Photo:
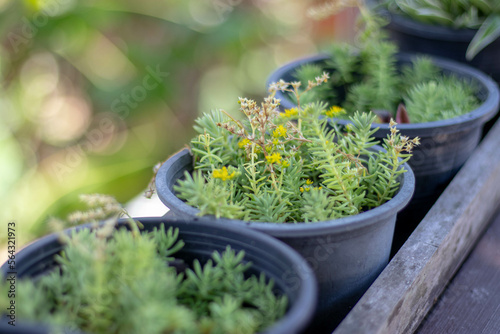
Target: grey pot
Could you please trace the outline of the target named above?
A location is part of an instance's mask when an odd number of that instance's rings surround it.
[[[185,217],[211,223],[215,226],[222,225],[229,225],[256,230],[280,239],[289,245],[305,258],[314,271],[319,285],[319,298],[316,316],[312,326],[306,333],[330,332],[340,322],[388,263],[397,213],[410,201],[414,190],[414,176],[409,166],[405,163],[404,168],[409,171],[400,176],[401,187],[393,199],[378,207],[354,216],[334,220],[312,223],[281,224],[260,222],[251,222],[221,218],[217,219],[212,216],[198,216],[199,210],[188,205],[175,195],[173,187],[186,171],[191,172],[193,168],[190,152],[186,148],[171,157],[161,166],[156,177],[156,186],[159,197],[175,217]]]
[[[415,194],[410,204],[403,213],[404,217],[404,222],[396,227],[398,231],[395,243],[395,249],[399,248],[423,217],[451,180],[475,149],[480,141],[484,124],[497,113],[500,101],[500,94],[497,84],[489,77],[483,73],[467,65],[440,58],[432,57],[433,62],[445,73],[469,80],[477,84],[479,88],[478,98],[483,102],[478,108],[464,115],[449,119],[425,123],[397,124],[401,134],[413,138],[417,136],[421,137],[421,145],[415,148],[409,163],[415,175],[416,181]],[[293,76],[297,68],[305,64],[312,63],[324,65],[328,55],[316,55],[294,61],[281,67],[271,74],[268,80],[268,85],[281,79],[288,81],[295,80]],[[372,128],[380,128],[373,136],[380,140],[387,138],[390,132],[389,124],[374,124]],[[285,94],[277,91],[276,97],[280,99],[282,108],[287,109],[295,107],[295,103]],[[416,55],[402,53],[398,55],[398,64],[408,64]],[[347,120],[338,120],[338,124],[348,124]]]

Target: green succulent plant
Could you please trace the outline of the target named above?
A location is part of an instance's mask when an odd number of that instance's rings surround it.
[[[329,58],[322,64],[304,65],[296,70],[294,74],[295,78],[304,82],[314,79],[318,72],[325,71],[331,74],[331,80],[328,87],[315,91],[310,91],[302,98],[308,102],[323,101],[332,106],[339,105],[348,111],[346,115],[351,116],[357,111],[374,111],[380,115],[390,114],[395,117],[400,105],[404,105],[409,121],[413,123],[421,123],[456,117],[465,114],[478,107],[480,103],[477,97],[478,88],[472,83],[441,72],[437,66],[433,64],[430,58],[423,56],[417,56],[411,60],[409,64],[399,65],[397,61],[398,46],[389,40],[382,29],[385,23],[376,13],[368,8],[362,0],[347,0],[345,1],[333,1],[336,5],[329,9],[333,13],[346,6],[354,6],[360,9],[360,21],[364,23],[363,28],[358,32],[359,37],[356,45],[334,43],[327,52]],[[380,122],[390,121],[381,117]],[[293,94],[289,94],[290,99],[294,99]],[[431,87],[438,87],[434,91]]]
[[[269,94],[260,105],[256,101],[244,98],[239,98],[240,110],[245,120],[237,120],[220,110],[205,114],[197,120],[195,128],[199,134],[191,142],[195,171],[186,174],[174,187],[178,197],[200,210],[199,214],[243,220],[280,223],[311,222],[334,219],[354,215],[378,206],[391,199],[399,188],[399,176],[406,171],[402,166],[410,157],[412,148],[418,144],[418,137],[412,140],[398,134],[395,123],[391,121],[391,134],[383,143],[384,150],[374,149],[375,141],[372,136],[377,129],[370,128],[376,116],[370,113],[356,113],[351,118],[352,123],[345,130],[330,122],[327,118],[345,113],[341,107],[327,108],[325,103],[309,103],[301,107],[304,96],[328,81],[328,75],[324,72],[302,88],[300,82],[278,82],[271,85]],[[279,113],[279,101],[274,96],[278,90],[293,94],[298,104],[297,108]]]
[[[225,333],[248,334],[262,331],[284,315],[288,302],[286,296],[274,294],[272,280],[267,280],[263,273],[259,276],[245,274],[252,264],[244,259],[245,253],[232,250],[229,246],[222,252],[213,252],[210,260],[203,264],[196,260],[191,264],[175,258],[177,252],[185,245],[179,238],[179,229],[161,227],[150,232],[141,232],[139,224],[130,219],[128,229],[116,227],[116,203],[102,196],[96,199],[102,203],[103,199],[115,208],[94,206],[91,210],[72,215],[75,222],[85,217],[95,222],[96,213],[115,216],[93,230],[83,229],[69,235],[61,235],[65,244],[63,251],[55,257],[57,268],[33,280],[19,279],[16,283],[16,313],[20,320],[48,324],[56,328],[74,329],[90,333],[154,333],[213,334]],[[0,284],[0,301],[3,306],[8,304],[9,282],[2,280]]]
[[[476,29],[477,31],[466,52],[466,58],[469,60],[473,59],[481,50],[494,41],[500,36],[500,3],[496,0],[384,0],[384,5],[392,12],[405,15],[417,21],[428,24],[441,25],[457,28],[463,28]]]

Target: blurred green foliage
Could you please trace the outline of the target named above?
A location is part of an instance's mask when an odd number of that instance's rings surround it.
[[[265,94],[265,80],[273,69],[285,62],[317,51],[316,44],[332,39],[333,29],[331,22],[314,22],[304,15],[309,2],[220,0],[28,0],[0,0],[0,71],[2,87],[0,93],[0,201],[3,205],[0,221],[3,225],[10,221],[17,221],[19,243],[24,243],[47,232],[46,218],[51,215],[61,216],[74,208],[78,194],[96,192],[109,194],[124,202],[144,191],[151,176],[153,166],[184,146],[192,136],[192,122],[200,112],[220,107],[235,113],[237,96],[257,98]],[[1,231],[0,245],[5,234]]]

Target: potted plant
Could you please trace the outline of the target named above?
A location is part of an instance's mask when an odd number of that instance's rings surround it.
[[[326,116],[330,112],[323,103],[308,104],[283,114],[279,113],[279,102],[274,95],[278,91],[293,92],[298,101],[304,93],[299,92],[300,82],[281,82],[275,84],[272,92],[261,104],[245,98],[239,98],[240,110],[245,120],[238,120],[223,111],[214,111],[204,115],[196,121],[197,136],[191,141],[190,150],[185,149],[171,157],[160,167],[156,176],[156,187],[159,197],[174,215],[211,223],[215,226],[228,225],[254,229],[278,238],[294,248],[309,262],[317,277],[320,290],[315,332],[331,330],[340,321],[388,263],[396,215],[408,202],[413,194],[414,182],[413,175],[406,162],[410,157],[409,151],[418,143],[418,138],[411,139],[399,135],[394,122],[391,123],[391,133],[380,148],[374,145],[372,123],[375,118],[374,114],[358,113],[352,117],[352,125],[345,130],[333,125],[329,128]],[[329,78],[325,74],[308,83],[305,92],[321,87]]]
[[[10,262],[2,266],[1,298],[5,301],[9,287],[8,277],[15,271],[15,301],[17,322],[11,327],[9,318],[1,320],[0,329],[1,333],[30,327],[30,322],[39,322],[38,329],[48,334],[47,325],[93,333],[298,333],[305,328],[314,310],[316,291],[314,275],[303,259],[288,246],[268,236],[251,231],[242,231],[230,226],[214,226],[192,221],[171,221],[161,218],[114,219],[82,225],[41,238],[15,254],[15,269]],[[80,216],[101,215],[105,207]],[[109,203],[108,199],[99,196],[96,201],[104,200]]]
[[[396,41],[402,51],[409,52],[425,53],[447,58],[466,63],[492,76],[496,81],[500,81],[500,65],[498,61],[498,55],[500,51],[500,6],[496,0],[466,0],[462,1],[444,0],[433,1],[427,0],[412,1],[406,0],[383,0],[379,3],[389,17],[389,23],[386,28],[389,32],[392,39]]]
[[[480,141],[483,126],[498,111],[499,93],[497,84],[483,73],[466,65],[438,58],[398,52],[397,46],[387,38],[382,28],[384,21],[367,8],[362,1],[352,1],[360,8],[361,18],[366,28],[360,31],[357,46],[334,43],[329,53],[303,58],[283,66],[270,75],[269,82],[299,80],[309,80],[326,70],[332,78],[330,86],[306,97],[307,101],[326,101],[331,106],[339,105],[349,112],[373,110],[379,115],[379,123],[372,126],[380,129],[373,135],[380,141],[389,134],[391,126],[386,122],[392,115],[399,123],[398,128],[404,136],[421,137],[421,145],[415,149],[409,163],[416,176],[415,196],[405,212],[404,223],[397,226],[401,236],[394,247],[398,248],[432,205],[451,179],[465,162]],[[278,92],[276,96],[280,99],[283,110],[291,110],[297,105],[294,97],[286,92]],[[338,120],[342,124],[348,124],[347,120]]]

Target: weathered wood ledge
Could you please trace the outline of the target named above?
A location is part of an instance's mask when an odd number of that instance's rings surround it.
[[[412,234],[379,277],[333,333],[337,334],[370,333],[386,334],[399,333],[413,333],[469,253],[497,210],[500,202],[500,120],[494,126]]]

